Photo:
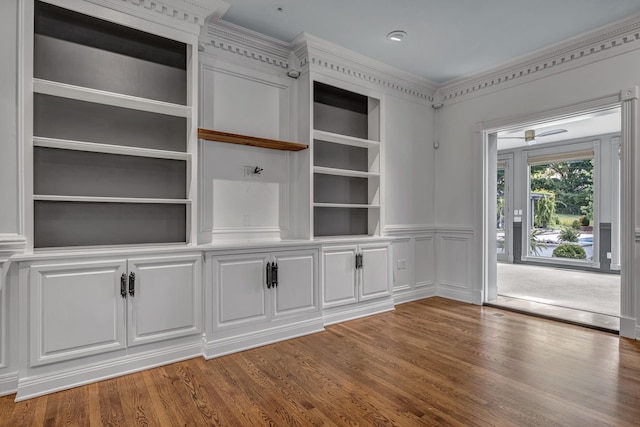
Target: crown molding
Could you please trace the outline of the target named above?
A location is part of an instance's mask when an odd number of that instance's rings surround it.
[[[328,73],[359,80],[365,83],[379,86],[392,91],[418,98],[424,101],[433,102],[437,87],[435,83],[387,64],[306,33],[302,33],[292,43],[297,56],[303,65],[308,65],[312,71]],[[303,45],[307,49],[300,49]]]
[[[553,74],[575,68],[613,56],[640,48],[640,13],[565,41],[552,45],[485,71],[445,83],[438,88],[442,96],[442,101],[447,102],[487,93],[492,90],[500,90],[512,85],[521,84]]]
[[[222,52],[254,61],[285,71],[289,68],[289,59],[291,51],[291,44],[276,39],[231,23],[222,20],[218,18],[208,23],[206,30],[199,38],[205,53],[216,54]]]
[[[336,73],[345,76],[407,95],[431,102],[433,101],[436,85],[432,82],[378,61],[307,34],[303,33],[290,44],[217,18],[208,23],[206,31],[200,38],[201,46],[204,53],[224,56],[269,66],[285,73],[291,69],[308,68],[320,72]]]
[[[222,16],[228,9],[231,5],[221,0],[84,0],[84,1],[109,8],[126,14],[172,26],[197,35],[200,33],[200,29],[204,26],[208,17],[212,16]]]

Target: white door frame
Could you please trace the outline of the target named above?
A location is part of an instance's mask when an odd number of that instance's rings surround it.
[[[621,136],[621,149],[620,230],[621,297],[620,336],[636,339],[636,310],[640,303],[635,299],[640,297],[640,292],[636,292],[636,274],[634,262],[636,240],[640,240],[640,207],[636,213],[635,198],[634,166],[636,162],[636,156],[640,152],[637,148],[640,131],[640,90],[637,86],[610,95],[589,101],[560,108],[522,116],[479,123],[474,142],[482,143],[483,171],[483,225],[482,230],[483,294],[486,299],[496,294],[496,233],[495,216],[496,202],[495,198],[497,147],[495,135],[490,135],[500,130],[528,126],[534,126],[553,119],[571,117],[620,106],[622,111]],[[635,225],[637,213],[638,231]],[[640,158],[637,161],[640,167]]]
[[[497,256],[498,261],[505,261],[509,263],[513,263],[513,197],[513,159],[514,161],[513,154],[507,154],[503,155],[498,155],[497,161],[505,161],[505,187],[504,226],[505,234],[504,249],[504,253]]]

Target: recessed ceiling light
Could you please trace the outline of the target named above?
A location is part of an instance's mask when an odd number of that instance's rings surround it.
[[[405,31],[400,30],[396,30],[391,32],[387,35],[387,39],[394,42],[401,42],[405,38],[407,34]]]

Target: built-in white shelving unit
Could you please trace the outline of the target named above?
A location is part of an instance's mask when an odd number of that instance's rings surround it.
[[[313,86],[313,237],[342,236],[375,236],[380,234],[381,208],[380,188],[381,178],[380,101],[381,100],[316,81]]]
[[[190,238],[192,150],[189,138],[193,109],[188,95],[189,45],[36,0],[34,13],[33,100],[33,242],[35,249],[113,245],[188,243]]]

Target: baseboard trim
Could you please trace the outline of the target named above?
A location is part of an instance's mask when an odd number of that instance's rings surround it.
[[[444,285],[439,285],[437,288],[437,296],[449,299],[467,303],[473,303],[474,300],[472,291],[468,289],[460,288],[456,288]]]
[[[395,308],[394,300],[391,298],[386,298],[380,301],[353,304],[325,309],[323,311],[323,317],[325,326],[346,321],[394,310]]]
[[[18,372],[13,372],[15,373],[5,374],[0,376],[0,396],[4,396],[16,393],[18,385]]]
[[[31,377],[18,379],[16,402],[20,401],[112,378],[196,357],[201,355],[202,345],[198,342],[141,353],[83,367]]]
[[[263,330],[210,341],[205,338],[203,342],[202,349],[203,355],[205,359],[210,359],[266,345],[323,331],[324,329],[322,318],[309,320]]]
[[[407,291],[401,291],[394,294],[394,304],[396,305],[406,303],[436,296],[437,292],[437,288],[434,283],[426,286],[424,286],[418,289],[414,289]]]

